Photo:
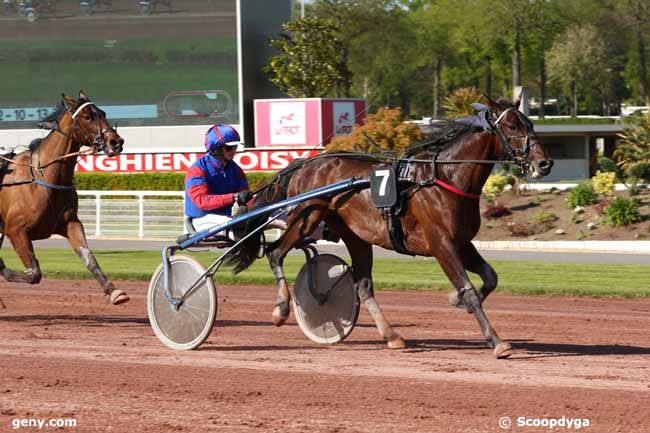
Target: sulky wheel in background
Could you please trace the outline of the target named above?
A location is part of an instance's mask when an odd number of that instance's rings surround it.
[[[293,300],[294,315],[302,331],[310,340],[322,344],[332,344],[342,341],[351,333],[357,321],[359,312],[359,301],[354,284],[354,280],[351,268],[339,257],[329,254],[321,254],[310,258],[300,270],[296,279]]]

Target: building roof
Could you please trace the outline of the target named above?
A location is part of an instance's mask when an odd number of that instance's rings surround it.
[[[623,125],[617,124],[565,124],[553,125],[542,124],[544,125],[535,125],[534,128],[537,133],[541,135],[600,135],[604,136],[611,135],[617,135],[623,131]]]

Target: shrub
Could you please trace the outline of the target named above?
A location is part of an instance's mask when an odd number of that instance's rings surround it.
[[[480,91],[474,87],[464,87],[456,90],[445,99],[442,104],[447,118],[455,118],[474,114],[475,110],[471,106],[471,104],[477,102],[482,103],[486,103],[486,99]]]
[[[638,163],[631,165],[627,171],[627,175],[634,178],[642,180],[646,183],[650,183],[650,163],[645,162]]]
[[[619,173],[619,168],[615,162],[611,159],[604,156],[599,156],[597,160],[599,166],[599,170],[606,173]]]
[[[364,125],[356,125],[350,134],[334,137],[330,143],[326,145],[327,151],[356,151],[368,153],[376,153],[384,151],[393,151],[400,152],[415,142],[422,139],[422,132],[416,124],[403,122],[401,118],[401,109],[380,108],[376,113],[368,115]]]
[[[497,196],[502,193],[504,189],[508,184],[508,177],[503,175],[504,174],[496,173],[489,176],[484,186],[482,191],[489,199],[493,199]]]
[[[559,219],[559,218],[555,213],[544,210],[534,212],[533,218],[534,222],[539,225],[553,225],[551,224]]]
[[[609,207],[607,207],[605,211],[604,222],[609,225],[617,227],[618,226],[626,226],[640,221],[641,219],[638,207],[639,205],[636,200],[622,197],[618,197],[612,201]]]
[[[593,188],[596,193],[604,196],[611,195],[615,187],[616,173],[612,172],[604,172],[598,171],[591,181],[592,181]]]
[[[511,215],[511,210],[507,206],[497,205],[490,205],[486,207],[486,209],[483,214],[486,218],[491,219],[500,218],[504,216]]]
[[[516,223],[508,225],[507,227],[513,237],[525,237],[537,234],[537,232],[534,227],[530,224],[519,222],[521,223]]]
[[[585,206],[593,204],[598,202],[597,196],[590,182],[582,182],[575,187],[569,190],[567,197],[568,206],[571,208],[575,208],[577,206]]]
[[[185,173],[134,173],[130,174],[108,173],[77,173],[74,177],[74,181],[75,185],[78,190],[86,190],[119,191],[123,190],[144,191],[183,191]],[[269,180],[276,173],[256,172],[246,173],[250,189],[254,191]]]

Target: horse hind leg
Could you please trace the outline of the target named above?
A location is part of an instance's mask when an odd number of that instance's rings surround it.
[[[29,238],[26,232],[16,232],[7,235],[10,239],[16,253],[26,269],[24,273],[14,271],[6,267],[4,261],[0,258],[0,273],[7,282],[19,282],[33,284],[37,284],[42,280],[42,275],[39,263],[35,255],[32,242]]]
[[[473,244],[469,243],[467,247],[463,248],[460,252],[461,259],[466,270],[476,274],[481,278],[483,285],[478,292],[479,301],[482,303],[497,286],[498,282],[498,276],[496,272],[489,263],[487,263],[479,253]],[[451,305],[465,310],[469,313],[472,312],[468,305],[467,306],[459,296],[457,291],[453,291],[449,293],[448,300]]]
[[[267,255],[271,269],[275,276],[278,289],[278,293],[275,306],[272,315],[272,321],[275,326],[282,326],[289,317],[290,311],[291,292],[283,270],[283,265],[284,259],[289,251],[297,246],[302,240],[310,235],[317,228],[325,213],[325,205],[304,205],[298,208],[292,213],[288,222],[288,227],[282,237],[272,244]]]
[[[356,289],[360,300],[366,308],[375,323],[380,335],[387,343],[388,348],[393,349],[402,349],[407,346],[401,336],[393,329],[376,301],[373,288],[372,275],[373,254],[371,245],[360,238],[350,230],[348,226],[338,219],[328,219],[327,222],[329,228],[336,234],[342,238],[350,254],[352,261],[352,266]]]

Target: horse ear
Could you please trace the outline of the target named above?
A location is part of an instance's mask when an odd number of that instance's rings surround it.
[[[62,104],[68,112],[69,111],[73,111],[76,107],[77,101],[69,97],[62,93]]]
[[[516,97],[517,99],[516,98],[513,102],[514,107],[518,109],[520,109],[519,108],[523,93],[523,88],[522,88],[519,93]]]
[[[498,109],[499,107],[499,105],[488,96],[484,94],[485,95],[483,95],[488,106],[491,110]]]
[[[85,102],[89,102],[89,98],[88,98],[83,90],[80,90],[79,93],[79,100]]]

